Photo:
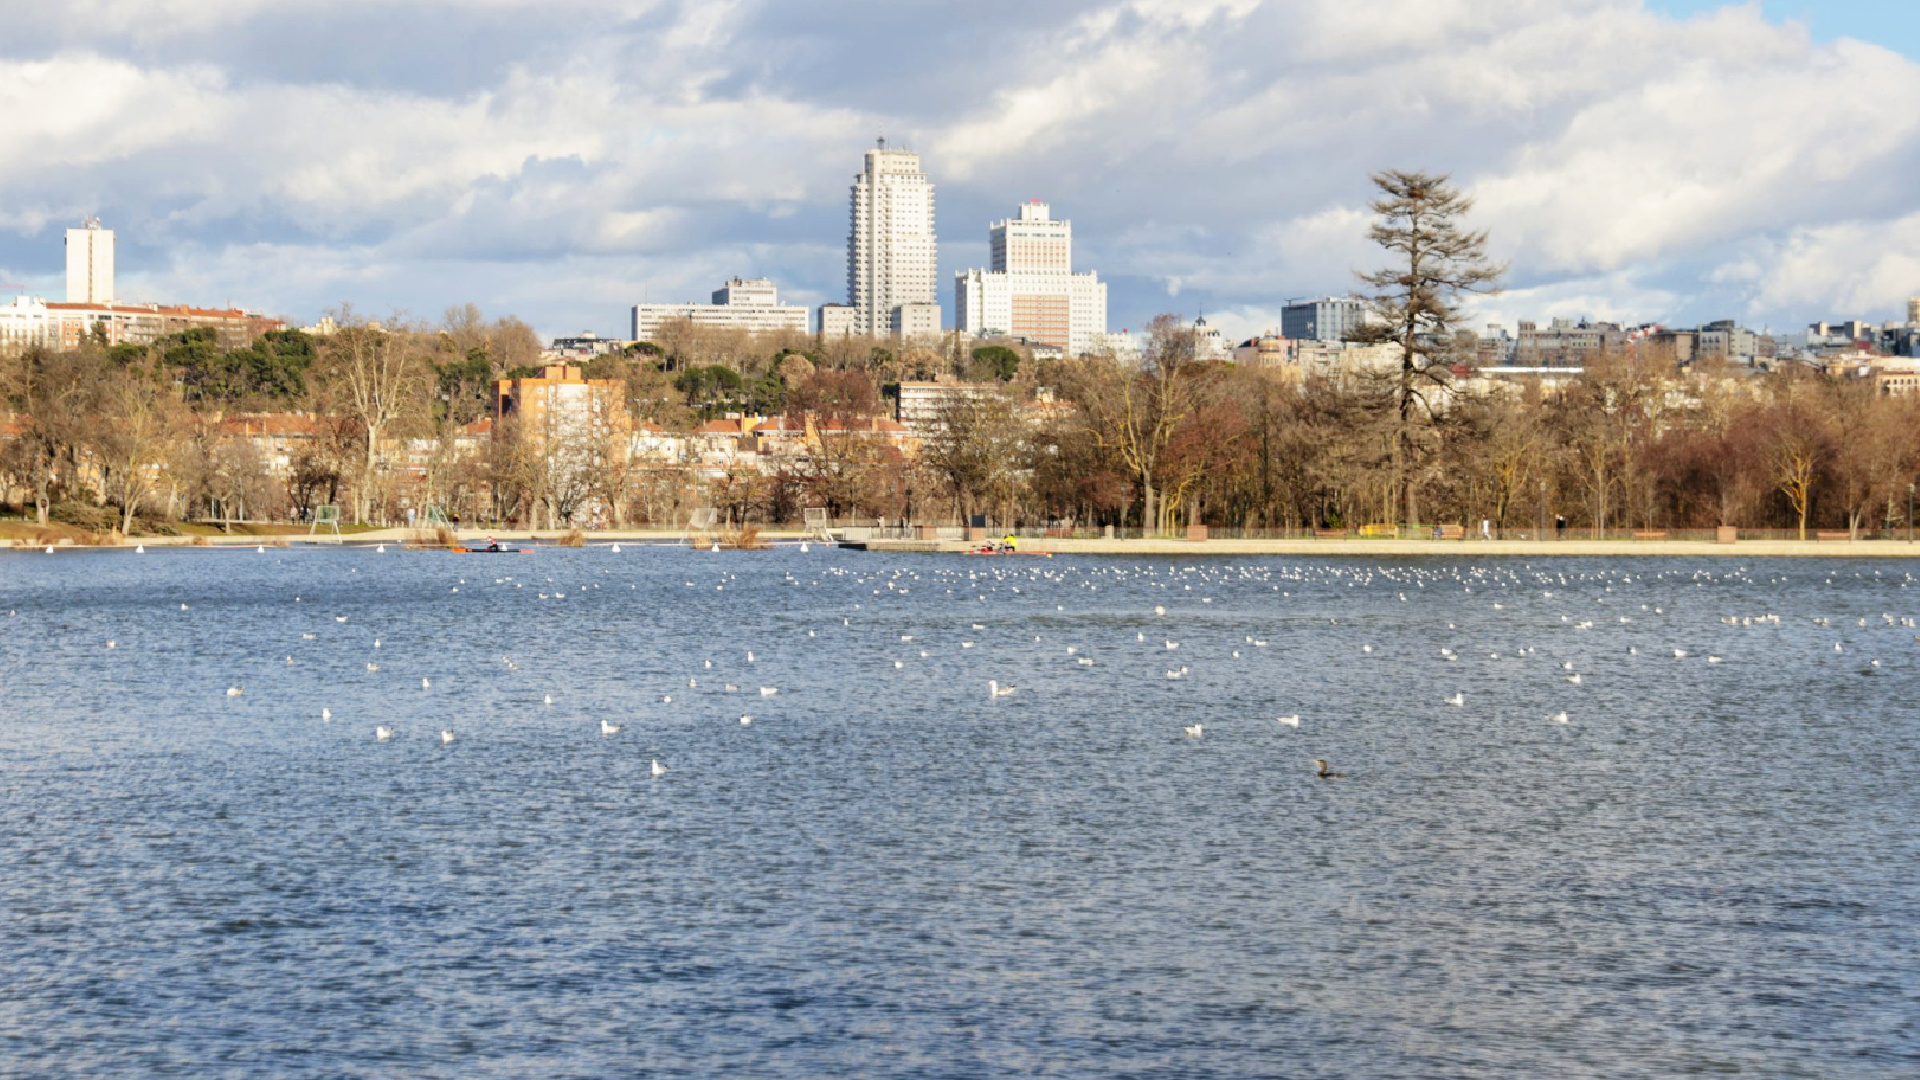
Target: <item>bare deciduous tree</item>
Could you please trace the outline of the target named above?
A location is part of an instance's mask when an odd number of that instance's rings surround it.
[[[426,414],[430,369],[415,335],[399,325],[374,326],[344,306],[333,316],[340,328],[327,338],[321,350],[321,374],[341,411],[352,417],[364,431],[364,445],[353,486],[354,520],[368,522],[371,508],[381,499],[386,466],[383,444],[401,420]]]

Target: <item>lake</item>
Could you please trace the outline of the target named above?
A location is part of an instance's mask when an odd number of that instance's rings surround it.
[[[1920,600],[1909,561],[1124,559],[870,555],[824,548],[716,553],[631,545],[478,557],[349,548],[0,553],[1,1075],[379,1077],[1107,1077],[1900,1077],[1920,1075]]]

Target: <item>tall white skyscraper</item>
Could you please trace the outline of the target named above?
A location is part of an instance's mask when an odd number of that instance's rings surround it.
[[[917,153],[888,149],[883,138],[876,147],[866,151],[864,172],[856,177],[851,191],[851,227],[848,251],[849,304],[853,309],[853,332],[866,335],[890,334],[897,323],[918,329],[926,320],[909,311],[903,320],[895,312],[903,305],[935,305],[934,331],[938,332],[936,267],[937,257],[933,185],[921,171]]]
[[[88,217],[82,228],[66,230],[67,287],[66,292],[67,302],[103,304],[114,302],[114,263],[115,233],[102,228],[97,218]]]
[[[966,271],[956,276],[956,327],[975,336],[998,332],[1056,346],[1073,356],[1090,351],[1106,333],[1107,287],[1093,272],[1073,273],[1071,222],[1052,218],[1049,206],[1036,198],[1020,206],[1017,216],[990,225],[991,269]]]

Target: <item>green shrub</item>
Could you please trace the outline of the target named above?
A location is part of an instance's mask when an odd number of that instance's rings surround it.
[[[54,504],[49,511],[49,517],[52,521],[92,531],[104,531],[118,527],[121,519],[118,511],[111,507],[96,506],[86,503],[68,501]]]

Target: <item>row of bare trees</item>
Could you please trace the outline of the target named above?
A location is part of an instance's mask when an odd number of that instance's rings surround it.
[[[974,382],[953,393],[911,456],[872,429],[893,407],[868,369],[824,366],[790,353],[777,366],[791,417],[813,419],[808,452],[732,462],[710,488],[673,463],[616,453],[605,428],[567,436],[516,431],[512,419],[483,441],[464,432],[458,386],[448,384],[446,333],[349,325],[320,344],[305,403],[313,435],[278,469],[182,397],[157,354],[118,361],[99,350],[0,356],[0,384],[12,416],[0,446],[0,471],[42,521],[64,500],[110,505],[124,530],[144,517],[297,515],[344,495],[356,520],[393,519],[399,500],[550,525],[574,520],[584,506],[603,507],[607,524],[675,522],[689,506],[719,505],[735,520],[792,521],[802,506],[828,506],[838,518],[957,520],[983,514],[1005,524],[1061,521],[1165,532],[1193,522],[1244,529],[1308,529],[1421,519],[1528,529],[1563,516],[1574,529],[1750,527],[1868,531],[1907,521],[1909,487],[1920,472],[1920,402],[1877,392],[1873,380],[1829,376],[1801,368],[1763,375],[1602,358],[1557,390],[1524,383],[1476,398],[1431,381],[1418,424],[1405,422],[1402,370],[1305,380],[1289,369],[1242,368],[1197,357],[1191,329],[1166,316],[1147,329],[1144,363],[1093,357],[1022,368],[1012,383]]]
[[[1750,528],[1875,530],[1907,522],[1909,486],[1920,474],[1920,399],[1881,394],[1871,379],[1831,376],[1803,368],[1758,374],[1709,365],[1685,372],[1628,355],[1600,356],[1570,383],[1517,382],[1468,396],[1442,370],[1423,375],[1417,422],[1407,422],[1404,369],[1305,379],[1291,369],[1241,367],[1199,358],[1192,329],[1165,315],[1148,327],[1143,364],[1092,357],[1024,369],[1014,383],[955,386],[911,461],[875,452],[871,439],[827,440],[804,476],[794,471],[734,485],[730,513],[786,521],[801,498],[848,516],[952,522],[983,514],[1000,524],[1102,524],[1162,534],[1192,523],[1249,530],[1344,528],[1373,523],[1441,522],[1530,531],[1561,519],[1577,530]],[[823,416],[863,417],[884,408],[864,373],[848,371],[795,396]]]
[[[1134,372],[1095,360],[1070,365],[1062,381],[1078,409],[1042,428],[1026,470],[1032,516],[1109,522],[1162,532],[1187,522],[1254,529],[1296,529],[1407,522],[1414,506],[1426,522],[1490,523],[1500,529],[1527,528],[1562,518],[1581,529],[1771,528],[1868,530],[1908,521],[1910,486],[1920,474],[1920,399],[1879,393],[1872,379],[1829,376],[1801,368],[1768,374],[1650,369],[1627,357],[1601,357],[1579,379],[1555,389],[1522,382],[1476,398],[1441,390],[1434,414],[1415,425],[1403,421],[1400,371],[1303,380],[1288,372],[1180,362],[1177,344]]]
[[[254,401],[199,397],[192,367],[201,360],[205,343],[190,339],[108,349],[92,344],[67,352],[30,349],[0,352],[0,411],[8,420],[0,445],[0,487],[24,493],[36,520],[45,525],[60,505],[106,504],[118,511],[117,527],[128,531],[141,514],[158,521],[204,516],[277,516],[302,513],[347,492],[354,520],[369,521],[391,510],[400,462],[393,460],[396,441],[423,439],[450,445],[461,426],[491,411],[494,379],[537,362],[539,346],[530,329],[513,319],[485,322],[471,306],[451,310],[440,326],[370,321],[345,308],[334,315],[339,329],[315,342],[312,369],[303,372],[297,396]],[[232,437],[242,427],[233,410],[249,406],[310,418],[290,462],[265,462],[256,440]]]

